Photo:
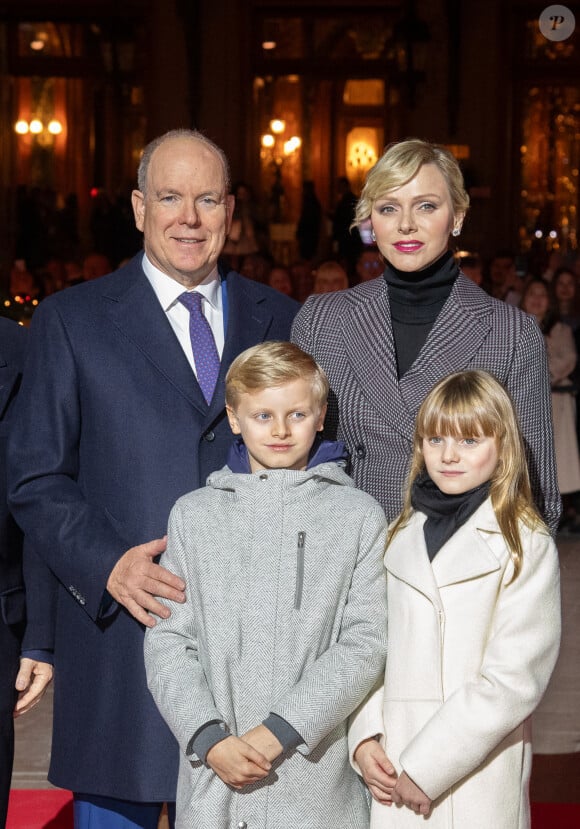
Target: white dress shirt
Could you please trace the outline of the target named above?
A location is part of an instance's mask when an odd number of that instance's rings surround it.
[[[187,308],[178,300],[179,296],[187,290],[184,286],[171,277],[156,268],[144,253],[142,263],[143,269],[165,313],[194,372],[197,377],[189,330],[190,314]],[[217,267],[194,290],[202,294],[203,298],[202,307],[203,312],[210,325],[220,359],[223,353],[225,336],[224,327],[222,294],[220,280]]]

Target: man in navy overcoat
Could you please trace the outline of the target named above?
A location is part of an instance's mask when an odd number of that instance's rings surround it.
[[[26,713],[40,699],[52,676],[51,656],[48,652],[52,643],[49,617],[40,609],[40,624],[34,623],[35,632],[31,639],[42,649],[35,654],[30,650],[26,657],[21,659],[21,649],[26,621],[26,606],[22,567],[22,534],[9,511],[7,503],[5,455],[8,431],[13,420],[14,403],[21,381],[26,342],[26,330],[13,321],[0,317],[0,827],[4,827],[7,813],[14,752],[14,714]],[[42,634],[44,639],[35,638]]]
[[[155,562],[165,545],[164,535],[170,510],[177,497],[203,485],[208,474],[224,464],[231,437],[224,409],[224,376],[233,359],[245,348],[267,339],[287,339],[298,304],[276,292],[217,266],[231,222],[234,198],[228,195],[229,173],[223,151],[199,133],[181,130],[168,133],[145,147],[133,196],[136,225],[144,234],[144,252],[112,274],[50,296],[40,304],[32,321],[29,352],[9,454],[11,506],[30,544],[58,581],[55,641],[55,702],[50,781],[75,793],[75,826],[156,826],[162,802],[174,800],[179,752],[147,689],[143,661],[143,625],[155,624],[153,613],[167,613],[155,596],[186,602],[183,582]],[[215,391],[208,404],[198,383],[189,330],[189,313],[178,297],[181,292],[199,290],[221,360]]]

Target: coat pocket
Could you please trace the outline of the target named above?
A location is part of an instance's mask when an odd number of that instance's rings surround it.
[[[0,614],[2,619],[6,625],[14,625],[24,622],[26,618],[25,590],[21,587],[17,587],[5,592],[0,595]]]
[[[305,543],[306,534],[303,530],[298,533],[296,557],[296,575],[294,601],[294,609],[298,611],[301,607],[304,581],[304,565]]]

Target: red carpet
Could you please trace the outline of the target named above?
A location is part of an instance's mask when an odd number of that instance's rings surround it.
[[[73,825],[72,796],[70,792],[58,789],[37,790],[11,789],[6,829],[72,829]]]
[[[72,829],[73,825],[71,793],[67,791],[59,790],[12,790],[11,795],[6,829]],[[557,803],[552,804],[532,803],[532,829],[580,829],[580,804]]]

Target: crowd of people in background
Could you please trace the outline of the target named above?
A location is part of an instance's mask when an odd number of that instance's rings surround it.
[[[266,284],[302,302],[311,294],[344,289],[382,275],[385,263],[375,243],[362,239],[358,229],[352,226],[357,199],[346,177],[339,177],[336,183],[336,203],[324,213],[312,181],[305,181],[301,213],[297,223],[295,245],[277,257],[276,245],[271,242],[266,215],[249,183],[240,180],[231,187],[236,199],[233,223],[221,256],[231,267],[251,279]],[[104,275],[124,263],[142,248],[142,236],[135,228],[129,199],[120,194],[112,197],[100,188],[92,193],[88,233],[82,238],[77,194],[71,193],[59,200],[54,190],[22,187],[17,193],[15,258],[7,282],[9,295],[22,294],[39,299],[72,285]],[[580,323],[580,254],[563,256],[556,251],[531,266],[510,250],[498,249],[490,259],[475,252],[461,252],[458,256],[463,273],[494,297],[519,306],[527,282],[534,277],[542,277],[550,286],[550,302],[562,321],[576,330]],[[341,274],[335,279],[321,278],[320,273]]]

